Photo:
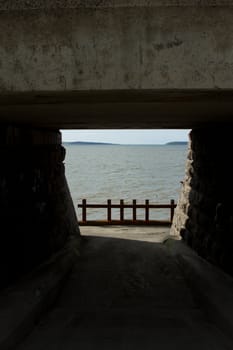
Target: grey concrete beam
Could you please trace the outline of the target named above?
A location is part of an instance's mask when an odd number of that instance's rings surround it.
[[[233,31],[233,6],[192,7],[188,6],[172,7],[167,6],[153,7],[135,7],[126,8],[114,7],[95,9],[73,8],[21,11],[0,11],[0,92],[59,91],[131,89],[202,89],[233,88],[233,44],[230,38]]]
[[[167,128],[186,128],[203,127],[215,123],[219,124],[226,123],[233,124],[233,90],[120,90],[116,91],[112,90],[108,91],[41,92],[1,94],[0,99],[0,123],[13,123],[19,125],[34,125],[47,128],[82,129],[119,129],[128,128],[135,129],[142,128],[146,129]]]
[[[151,7],[164,6],[162,7],[171,6],[185,7],[196,6],[198,7],[203,6],[232,6],[233,4],[232,0],[30,0],[32,1],[24,0],[0,0],[0,10],[25,10],[29,9],[64,8],[102,8],[125,7]]]

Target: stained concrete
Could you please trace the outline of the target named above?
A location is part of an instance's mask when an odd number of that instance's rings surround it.
[[[150,1],[144,0],[78,1],[25,0],[17,1],[0,1],[0,123],[13,123],[55,128],[101,128],[191,128],[211,122],[231,122],[233,117],[232,112],[232,101],[225,96],[223,102],[221,90],[232,89],[233,75],[232,63],[233,53],[233,43],[229,38],[233,30],[233,3],[229,0],[163,0]],[[190,88],[199,93],[204,88],[218,94],[208,99],[188,99]],[[186,90],[186,94],[171,100],[169,90]],[[149,102],[150,91],[160,91],[167,100],[162,101],[156,96]],[[119,95],[119,91],[134,93],[129,99]],[[88,100],[77,94],[84,91],[89,92]],[[96,99],[92,96],[95,91],[103,93]],[[135,95],[138,90],[143,97]]]
[[[38,1],[32,1],[29,10],[25,9],[27,2],[16,2],[14,7],[13,2],[8,7],[2,6],[5,10],[0,11],[0,93],[30,91],[59,91],[125,89],[204,89],[232,88],[233,74],[232,66],[233,44],[229,38],[233,30],[233,7],[230,2],[219,1],[217,6],[201,6],[199,1],[191,6],[177,1],[171,6],[152,6],[144,0],[144,6],[135,5],[121,6],[103,6],[103,2],[95,1],[92,8],[64,5],[66,1],[58,1],[61,5],[46,9],[44,5],[38,6]]]
[[[103,232],[100,238],[95,234],[83,234],[84,241],[81,258],[75,267],[55,307],[38,325],[32,334],[19,346],[17,350],[38,349],[102,349],[169,349],[173,348],[182,349],[222,349],[232,349],[232,341],[217,328],[206,316],[191,291],[174,257],[170,253],[166,246],[160,243],[150,242],[145,241],[142,228],[140,240],[133,240],[131,236],[132,232],[124,232],[124,239],[111,237]]]

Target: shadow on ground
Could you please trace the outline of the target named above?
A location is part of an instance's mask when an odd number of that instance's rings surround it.
[[[135,349],[188,349],[219,349],[232,349],[232,344],[205,316],[192,294],[175,259],[163,243],[155,243],[138,240],[92,236],[86,234],[83,238],[81,254],[53,310],[38,324],[36,328],[18,349],[30,350],[49,349],[53,350],[68,349],[96,350]]]

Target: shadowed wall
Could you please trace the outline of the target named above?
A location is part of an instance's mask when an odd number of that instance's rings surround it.
[[[192,130],[190,135],[191,143],[191,147],[189,151],[186,172],[179,204],[175,216],[173,226],[171,231],[174,235],[180,233],[185,242],[195,250],[203,257],[222,268],[233,275],[233,256],[232,252],[233,242],[233,189],[231,185],[233,176],[233,160],[232,156],[233,142],[233,128],[229,126],[227,127],[217,128],[211,127]]]
[[[22,274],[30,270],[36,265],[42,262],[63,247],[70,235],[79,235],[79,230],[75,213],[64,173],[64,163],[65,151],[61,144],[61,137],[58,131],[37,130],[28,128],[20,129],[16,127],[0,127],[1,158],[0,179],[0,211],[1,233],[0,260],[1,285],[8,283]]]

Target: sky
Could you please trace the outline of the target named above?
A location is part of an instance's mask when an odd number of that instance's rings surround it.
[[[94,142],[101,142],[123,144],[164,144],[168,142],[177,141],[188,141],[188,134],[191,130],[172,130],[168,129],[160,130],[153,130],[148,130],[61,130],[62,134],[62,140],[65,142],[79,141]]]

